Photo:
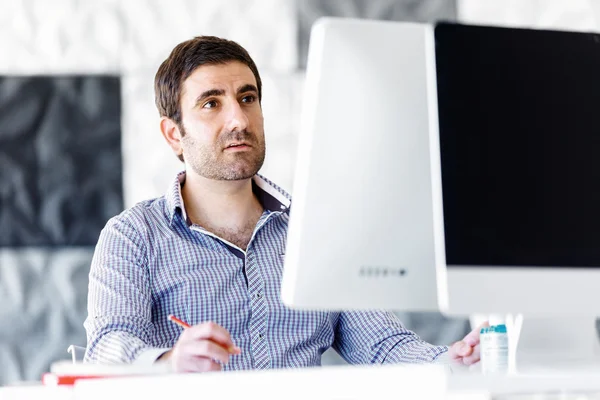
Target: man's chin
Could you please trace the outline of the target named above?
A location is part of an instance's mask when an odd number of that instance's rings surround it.
[[[223,181],[237,181],[248,180],[257,174],[263,164],[262,162],[239,162],[235,163],[225,163],[200,166],[196,168],[192,165],[192,167],[196,173],[207,179]]]
[[[259,169],[253,168],[246,168],[242,169],[230,170],[220,176],[220,180],[233,181],[238,181],[250,179],[257,174]]]
[[[223,174],[223,179],[226,180],[235,181],[246,180],[251,178],[257,174],[263,164],[262,162],[258,163],[240,163],[237,165],[232,165],[228,168],[224,168],[223,171],[228,171]]]

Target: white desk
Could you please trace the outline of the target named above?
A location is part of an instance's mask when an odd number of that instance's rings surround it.
[[[35,386],[9,386],[0,388],[0,400],[35,400],[39,399],[54,400],[75,400],[75,393],[72,387],[47,387],[40,385]]]
[[[77,399],[102,400],[117,398],[124,393],[135,393],[137,398],[186,398],[193,394],[197,394],[199,398],[250,400],[256,399],[267,400],[368,399],[391,399],[389,398],[424,400],[444,399],[446,392],[446,373],[442,366],[399,366],[372,366],[358,367],[348,366],[313,368],[291,370],[247,371],[222,373],[168,375],[136,378],[118,378],[104,381],[94,380],[78,382],[76,389]]]
[[[564,394],[582,393],[587,394],[573,397],[583,400],[592,393],[594,399],[600,399],[600,369],[581,368],[557,369],[537,373],[527,372],[515,375],[497,375],[485,376],[478,373],[455,373],[448,377],[448,389],[449,393],[461,391],[471,391],[492,393],[494,397],[507,398],[514,397],[518,394],[535,395],[534,399],[557,398],[553,396],[563,393],[563,397],[556,397],[562,400],[571,399]]]
[[[600,399],[600,369],[571,369],[550,371],[539,374],[525,374],[513,376],[485,376],[478,373],[463,372],[448,374],[443,368],[436,366],[412,367],[408,366],[362,367],[344,366],[289,370],[252,371],[200,374],[179,374],[80,381],[73,387],[45,387],[41,386],[0,388],[0,400],[30,399],[71,400],[102,400],[122,398],[126,394],[134,393],[136,398],[164,398],[189,397],[196,394],[202,398],[261,400],[300,399],[304,400],[331,399],[372,399],[483,400],[512,398],[541,400],[546,399]],[[574,395],[583,392],[589,395]],[[564,396],[565,392],[573,396]],[[513,397],[519,394],[527,396]]]

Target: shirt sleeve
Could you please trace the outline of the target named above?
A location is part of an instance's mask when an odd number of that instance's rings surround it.
[[[88,316],[84,324],[87,334],[87,346],[84,362],[111,363],[132,363],[142,354],[158,356],[163,353],[153,349],[150,345],[154,327],[151,320],[151,292],[145,243],[138,231],[122,215],[110,220],[102,231],[93,257],[89,278],[88,305]],[[149,364],[155,361],[143,356],[140,360]]]
[[[439,357],[448,351],[447,346],[435,346],[424,341],[412,331],[406,329],[393,313],[381,311],[350,311],[340,313],[336,327],[336,338],[332,347],[348,362],[354,364],[379,364],[402,363],[429,363],[436,362]]]

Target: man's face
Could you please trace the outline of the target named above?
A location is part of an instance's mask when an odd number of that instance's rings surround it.
[[[254,176],[262,166],[265,156],[265,145],[262,110],[258,98],[257,84],[253,73],[245,64],[238,62],[230,62],[225,64],[205,65],[199,67],[184,81],[181,97],[181,105],[182,123],[180,127],[182,135],[181,144],[186,166],[205,178],[217,180],[243,180]]]

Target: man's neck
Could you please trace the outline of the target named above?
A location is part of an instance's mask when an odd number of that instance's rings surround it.
[[[224,238],[245,249],[254,228],[264,209],[253,192],[251,179],[236,181],[223,181],[207,179],[192,172],[187,171],[185,183],[182,189],[182,195],[186,213],[192,222]]]

